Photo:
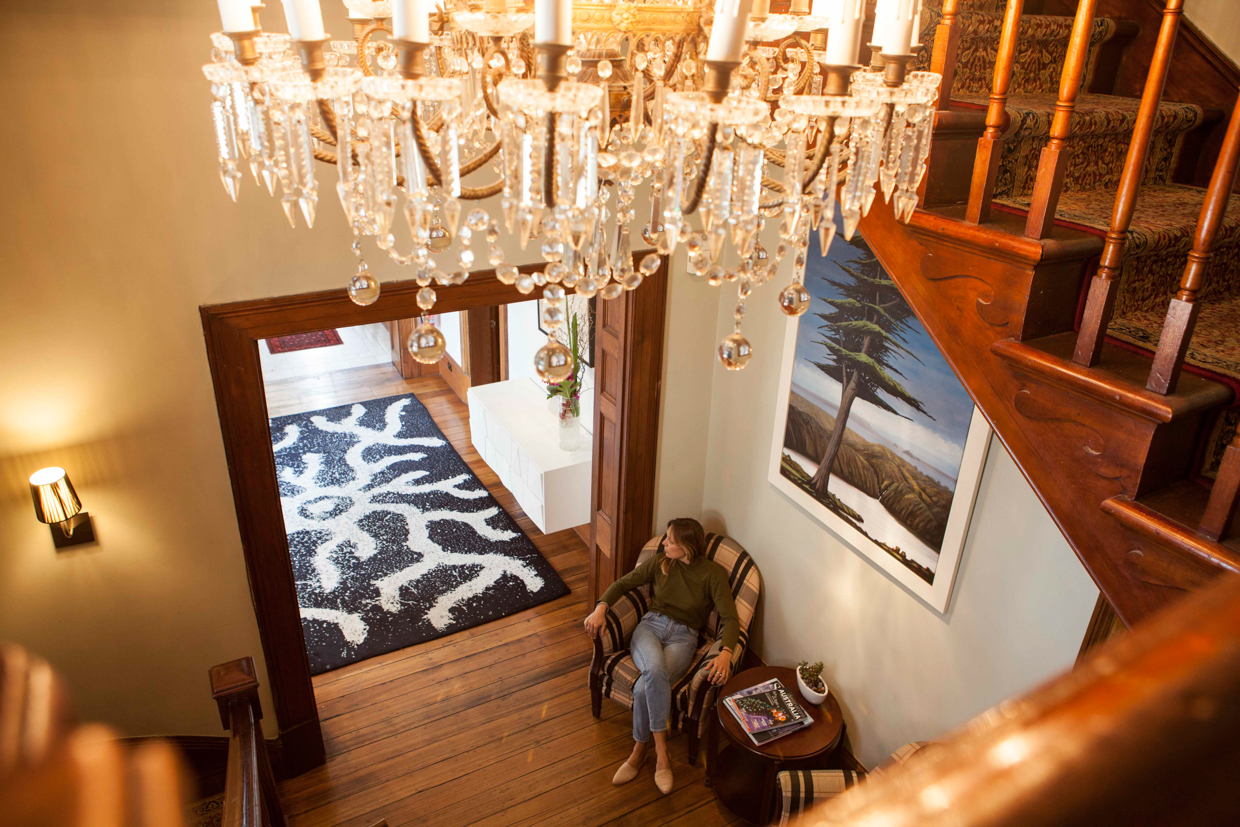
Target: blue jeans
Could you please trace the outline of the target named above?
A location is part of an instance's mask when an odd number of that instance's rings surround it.
[[[635,664],[642,674],[633,687],[633,736],[636,742],[648,743],[652,732],[663,732],[667,731],[671,700],[671,684],[682,676],[691,663],[697,647],[698,632],[662,614],[648,612],[642,618],[631,636],[630,651]]]

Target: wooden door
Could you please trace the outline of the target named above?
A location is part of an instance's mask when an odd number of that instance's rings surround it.
[[[439,374],[462,401],[466,401],[467,392],[470,387],[498,381],[500,376],[499,307],[479,307],[460,312],[460,352],[463,363],[459,362],[447,352],[437,367]]]
[[[391,358],[393,366],[400,374],[402,378],[406,380],[421,376],[426,375],[422,365],[413,359],[406,346],[407,340],[419,321],[415,318],[391,320],[385,323],[389,331],[390,337]]]
[[[591,602],[597,601],[605,588],[633,567],[642,546],[653,533],[655,472],[668,261],[664,258],[659,272],[645,279],[640,288],[599,304],[596,326],[595,399],[589,589]]]

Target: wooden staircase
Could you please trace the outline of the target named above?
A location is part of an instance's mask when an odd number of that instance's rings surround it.
[[[1032,162],[1004,152],[1004,140],[1019,133],[1005,109],[1015,67],[1021,55],[1021,1],[972,0],[1003,16],[985,116],[952,102],[950,89],[943,95],[923,204],[907,225],[896,222],[889,207],[878,201],[860,228],[1111,604],[1128,626],[1226,572],[1240,572],[1240,540],[1230,531],[1240,480],[1240,444],[1231,443],[1211,488],[1200,472],[1200,453],[1222,410],[1234,404],[1233,382],[1198,369],[1182,370],[1199,310],[1234,297],[1231,292],[1207,294],[1207,279],[1224,280],[1208,267],[1229,205],[1240,148],[1240,123],[1225,110],[1201,119],[1198,128],[1208,130],[1221,120],[1229,125],[1222,141],[1197,141],[1215,147],[1210,188],[1193,190],[1148,176],[1147,156],[1166,107],[1160,96],[1176,66],[1172,52],[1182,1],[1168,0],[1150,55],[1131,52],[1148,38],[1149,20],[1108,27],[1132,42],[1110,59],[1142,62],[1151,67],[1141,100],[1118,108],[1132,111],[1128,151],[1100,222],[1106,232],[1061,219],[1057,205],[1075,193],[1069,168],[1080,169],[1082,158],[1072,159],[1074,111],[1085,79],[1120,75],[1116,67],[1088,66],[1099,54],[1094,0],[1082,0],[1070,29],[1055,110],[1032,190],[1020,205],[998,203],[994,191],[1008,164]],[[1177,293],[1157,297],[1167,314],[1159,347],[1143,350],[1112,338],[1108,328],[1135,252],[1150,256],[1141,265],[1185,272]],[[1133,216],[1143,197],[1152,203],[1170,185],[1196,199],[1187,227],[1197,218],[1196,234],[1158,249],[1127,250]],[[933,62],[950,80],[961,52],[959,26],[969,3],[946,0],[936,26]],[[1178,165],[1190,179],[1202,159]],[[952,189],[962,172],[972,186]]]

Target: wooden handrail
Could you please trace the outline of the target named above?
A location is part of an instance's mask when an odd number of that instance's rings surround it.
[[[1038,239],[1046,238],[1052,229],[1068,160],[1068,144],[1071,134],[1071,120],[1087,64],[1096,0],[1080,0],[1071,33],[1047,145],[1042,149],[1025,231],[1027,237]]]
[[[941,78],[936,105],[936,109],[945,110],[949,108],[959,48],[960,30],[958,19],[958,10],[961,0],[944,0],[942,7],[942,17],[937,25],[931,60],[930,71],[940,74]]]
[[[1137,201],[1137,192],[1141,181],[1182,12],[1183,0],[1167,0],[1153,56],[1138,111],[1136,123],[1130,143],[1115,200],[1105,245],[1097,272],[1092,279],[1073,358],[1076,363],[1093,367],[1099,361],[1107,327],[1112,316],[1127,233]]]
[[[1006,99],[1010,86],[1019,34],[1019,23],[1023,8],[1023,0],[1007,0],[986,117],[986,130],[978,142],[966,215],[967,222],[976,224],[988,221],[995,184],[1001,162]]]
[[[1100,647],[1075,668],[1021,698],[1006,701],[880,776],[873,776],[809,814],[802,823],[824,825],[880,824],[891,827],[950,824],[959,827],[1031,827],[1235,824],[1240,808],[1234,785],[1240,762],[1240,618],[1240,576],[1229,576]]]
[[[1203,284],[1219,228],[1225,215],[1240,159],[1240,99],[1232,114],[1219,156],[1216,161],[1199,216],[1192,249],[1189,253],[1178,293],[1170,303],[1147,384],[1149,390],[1163,394],[1174,393],[1200,308],[1197,296]]]
[[[286,827],[286,822],[278,796],[266,744],[259,722],[262,716],[258,695],[258,685],[253,658],[247,657],[212,667],[209,672],[213,697],[218,705],[223,725],[229,732],[229,746],[223,814],[223,827]]]

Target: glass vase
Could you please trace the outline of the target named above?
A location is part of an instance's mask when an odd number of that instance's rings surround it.
[[[582,433],[579,421],[580,417],[569,414],[560,417],[559,444],[562,451],[573,452],[579,450],[582,446]]]

